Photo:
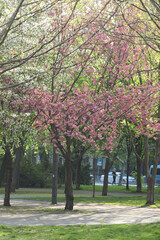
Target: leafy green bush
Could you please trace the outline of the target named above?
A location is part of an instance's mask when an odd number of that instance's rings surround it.
[[[80,184],[85,185],[89,185],[93,182],[91,182],[90,171],[91,173],[90,168],[90,164],[88,163],[84,164],[83,163],[81,167],[80,178]]]
[[[30,162],[24,162],[21,164],[20,173],[20,187],[50,187],[52,183],[52,174],[50,169],[46,170],[45,171],[42,165],[43,164],[37,164]]]
[[[84,185],[88,185],[92,184],[90,174],[90,164],[88,163],[82,163],[81,167],[80,176],[80,184]],[[64,184],[65,180],[65,169],[64,165],[59,164],[58,167],[58,184]],[[75,183],[76,175],[76,165],[73,165],[72,169],[73,171],[73,183]]]

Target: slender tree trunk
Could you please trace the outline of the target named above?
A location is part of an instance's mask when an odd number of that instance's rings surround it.
[[[93,192],[92,196],[95,197],[95,183],[96,173],[96,169],[97,161],[96,156],[94,156],[93,161]]]
[[[130,161],[130,156],[128,154],[127,161],[127,177],[126,190],[129,190],[129,183],[128,179],[129,175]]]
[[[102,192],[102,196],[107,196],[108,192],[108,174],[111,167],[110,162],[110,161],[107,157],[106,160],[105,169],[104,180]]]
[[[141,137],[140,137],[136,139],[135,145],[135,149],[138,155],[136,155],[137,171],[137,192],[142,192],[142,188],[141,177],[141,173],[142,159],[141,161],[142,153],[142,142]]]
[[[57,185],[58,169],[58,155],[55,148],[53,146],[53,169],[52,173],[53,171],[52,186],[52,204],[57,204]]]
[[[65,210],[73,210],[73,201],[74,199],[73,194],[72,179],[72,168],[70,155],[66,157],[65,162],[65,195],[66,199]]]
[[[14,166],[12,174],[12,179],[11,188],[11,192],[15,192],[16,186],[18,181],[19,175],[19,171],[20,163],[22,156],[23,152],[23,148],[21,145],[20,147],[16,149],[16,154]]]
[[[137,157],[137,192],[140,192],[138,193],[142,192],[142,188],[141,177],[141,162]]]
[[[127,177],[126,190],[129,190],[129,181],[128,181],[130,169],[130,161],[132,149],[130,138],[128,138],[126,137],[127,151]]]
[[[6,147],[6,153],[5,151],[6,157],[6,178],[5,193],[4,202],[4,206],[11,206],[10,203],[10,195],[11,189],[12,173],[12,157],[9,146]]]
[[[7,161],[6,156],[6,152],[3,158],[3,160],[0,171],[0,188],[2,186],[2,182],[4,178],[6,167],[6,159]]]
[[[76,190],[80,190],[80,176],[81,166],[82,158],[77,160],[76,171]]]

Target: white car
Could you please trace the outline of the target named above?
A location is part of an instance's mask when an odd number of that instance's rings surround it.
[[[112,172],[109,172],[108,175],[108,183],[112,183],[113,181],[113,177]],[[122,172],[116,172],[116,184],[120,183],[119,182],[120,177],[121,173]],[[122,182],[124,185],[127,181],[127,175],[125,174],[123,174]],[[129,183],[132,183],[136,181],[136,179],[130,176],[129,175],[128,181],[129,179]],[[101,182],[104,182],[104,175],[101,175],[101,179],[100,177]]]
[[[113,181],[113,177],[112,172],[109,172],[108,175],[108,183],[112,183]],[[116,184],[120,183],[119,182],[120,175],[119,172],[116,172]],[[101,175],[101,179],[100,177],[101,182],[104,182],[104,175]]]
[[[128,176],[128,182],[131,183],[135,183],[136,181],[136,179],[134,177]],[[125,174],[123,174],[123,183],[126,183],[127,181],[127,175]]]

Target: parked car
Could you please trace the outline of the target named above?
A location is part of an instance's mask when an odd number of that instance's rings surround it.
[[[108,177],[108,183],[112,183],[113,181],[113,179],[112,172],[109,172]],[[116,172],[116,184],[120,183],[119,182],[120,177],[121,173],[122,172]],[[123,173],[122,184],[125,184],[127,181],[127,176],[128,175],[124,174]],[[133,183],[137,181],[136,180],[134,177],[129,176],[128,181],[129,179],[129,183]],[[101,182],[104,182],[104,175],[101,175],[101,179],[100,177]]]
[[[109,172],[108,175],[108,183],[112,183],[113,181],[113,179],[112,172]],[[116,172],[116,184],[120,183],[119,182],[119,178],[120,176],[119,172]],[[101,175],[101,179],[100,177],[101,182],[104,182],[104,175]]]
[[[135,183],[136,182],[136,178],[132,177],[133,176],[128,176],[128,179],[129,183]],[[127,181],[127,175],[125,174],[123,174],[123,183],[126,183]]]

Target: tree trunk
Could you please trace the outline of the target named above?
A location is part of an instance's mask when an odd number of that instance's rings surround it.
[[[102,193],[102,196],[107,196],[108,192],[108,172],[106,172],[106,174],[104,176],[104,181]]]
[[[105,172],[104,176],[104,180],[102,192],[102,196],[107,196],[108,192],[108,174],[111,167],[110,165],[110,161],[107,157],[106,159]]]
[[[66,199],[65,210],[73,210],[73,201],[74,199],[73,194],[72,179],[72,169],[70,156],[67,156],[65,160],[65,195]]]
[[[126,190],[129,190],[129,183],[128,179],[129,175],[130,163],[130,156],[128,154],[127,161],[127,177]]]
[[[2,186],[2,182],[4,178],[6,167],[6,152],[3,158],[3,160],[0,171],[0,188]]]
[[[10,149],[7,145],[6,149],[6,153],[5,151],[6,157],[6,177],[5,192],[4,202],[4,206],[11,206],[10,203],[10,195],[11,189],[12,173],[12,156],[10,150]]]
[[[142,192],[142,188],[141,177],[141,171],[142,159],[141,161],[142,155],[142,138],[140,137],[139,136],[136,140],[135,145],[135,149],[138,155],[136,155],[137,169],[137,192]]]
[[[155,182],[152,177],[149,177],[148,181],[147,182],[148,186],[147,193],[147,200],[146,204],[152,205],[153,203],[154,205],[154,188]]]
[[[93,161],[93,194],[92,195],[94,199],[95,196],[95,183],[96,173],[96,169],[97,161],[96,156],[94,156]]]
[[[126,140],[127,150],[127,177],[126,190],[129,190],[129,183],[128,179],[130,170],[130,161],[132,149],[131,143],[131,139],[126,136]]]
[[[81,166],[82,158],[77,160],[76,173],[76,190],[80,190],[80,176]]]
[[[52,186],[52,204],[57,204],[57,183],[58,167],[58,155],[55,148],[53,146],[53,171]]]
[[[141,162],[137,157],[137,192],[141,193],[142,191],[141,175]]]
[[[145,160],[145,168],[147,180],[148,187],[147,190],[147,200],[146,204],[152,205],[153,203],[154,205],[154,193],[155,177],[157,172],[157,168],[159,156],[160,150],[160,135],[157,136],[155,151],[155,156],[153,164],[152,176],[150,176],[149,169],[149,162],[148,145],[148,137],[146,136],[144,136],[144,144]]]
[[[12,179],[11,188],[11,192],[15,192],[15,190],[17,186],[17,182],[19,182],[19,171],[20,163],[23,151],[23,147],[21,145],[20,147],[16,149],[16,154],[14,166],[12,174]]]

